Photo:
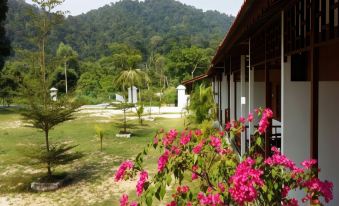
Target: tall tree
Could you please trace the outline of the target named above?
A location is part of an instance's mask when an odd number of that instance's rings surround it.
[[[8,10],[7,1],[8,0],[1,0],[0,3],[0,71],[1,71],[4,65],[5,59],[7,57],[10,55],[10,44],[9,40],[6,35],[5,26],[6,15]]]
[[[67,73],[67,69],[68,61],[73,58],[75,58],[79,55],[72,49],[72,47],[68,45],[66,45],[62,42],[61,41],[57,50],[57,57],[61,59],[63,61],[64,65],[65,83],[65,89],[66,95],[68,92],[68,84]]]

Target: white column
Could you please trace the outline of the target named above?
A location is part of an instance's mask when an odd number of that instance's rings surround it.
[[[253,113],[254,109],[255,109],[254,106],[254,68],[251,68],[249,71],[249,94],[248,103],[249,113]],[[254,132],[254,122],[250,122],[249,125],[249,131],[248,135],[249,141],[249,149],[251,146],[251,136]]]
[[[281,104],[281,152],[284,153],[284,131],[284,102],[285,94],[284,96],[285,88],[286,77],[285,74],[285,66],[284,57],[285,59],[284,50],[284,11],[282,11],[281,16],[281,102],[280,100]]]
[[[234,100],[236,97],[234,91],[235,87],[234,80],[234,76],[233,72],[230,76],[230,120],[234,120],[235,118],[234,113],[235,115],[235,109]]]
[[[246,57],[247,56],[243,55],[241,57],[240,73],[241,77],[241,107],[240,105],[241,111],[241,117],[245,117],[246,116],[245,112],[246,104],[246,98],[245,77],[246,61]],[[241,155],[244,155],[246,151],[246,139],[245,132],[242,132],[241,135]]]

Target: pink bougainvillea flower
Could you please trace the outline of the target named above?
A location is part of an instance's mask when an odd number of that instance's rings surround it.
[[[159,141],[158,137],[156,135],[153,140],[153,144],[156,145],[158,145]]]
[[[224,137],[225,134],[224,131],[220,131],[219,134],[220,137]]]
[[[194,205],[190,202],[188,202],[187,201],[186,206],[192,206]]]
[[[229,122],[227,122],[225,128],[226,131],[230,131],[230,130],[232,126],[233,125]]]
[[[283,201],[282,204],[282,206],[299,206],[298,201],[294,198],[292,199]]]
[[[115,175],[115,181],[119,181],[122,180],[125,174],[125,171],[129,169],[132,169],[134,165],[133,162],[129,161],[126,161],[122,163],[118,169]]]
[[[244,117],[240,117],[239,120],[240,123],[245,124],[246,120]]]
[[[223,203],[220,197],[220,194],[211,194],[205,195],[204,193],[200,192],[199,192],[197,196],[197,198],[199,201],[200,205],[213,206],[223,205]]]
[[[177,206],[176,202],[174,201],[171,202],[165,205],[168,206]]]
[[[317,160],[313,159],[309,160],[307,160],[302,162],[301,164],[304,168],[309,169],[310,169],[315,165],[317,164]]]
[[[180,144],[183,145],[184,145],[188,144],[191,140],[191,133],[187,134],[186,136],[186,134],[182,135],[180,140]]]
[[[263,110],[262,117],[260,121],[259,122],[259,126],[258,131],[260,135],[261,133],[261,135],[265,133],[270,123],[269,122],[269,118],[270,120],[273,116],[273,111],[267,108]]]
[[[202,131],[200,129],[196,129],[198,130],[195,130],[195,135],[197,136],[201,136],[202,135]]]
[[[264,183],[260,176],[264,173],[259,169],[254,169],[253,166],[255,162],[254,160],[249,157],[244,161],[240,163],[237,167],[234,175],[230,178],[230,182],[232,186],[229,190],[230,194],[232,198],[236,203],[240,205],[244,205],[246,203],[253,202],[257,197],[257,191],[255,187],[258,186],[262,186]]]
[[[288,186],[284,186],[282,190],[282,197],[285,198],[286,198],[290,190],[290,187]]]
[[[322,195],[325,199],[326,204],[327,203],[330,202],[333,198],[333,183],[328,181],[321,181],[317,178],[314,178],[304,182],[303,186],[307,188],[308,190],[308,194],[304,199],[303,197],[303,202],[310,200],[313,198],[310,194],[318,193]]]
[[[220,149],[221,143],[222,143],[220,138],[212,136],[210,138],[210,145],[212,146],[216,149]]]
[[[192,152],[195,154],[199,154],[201,151],[204,145],[204,143],[202,140],[198,145],[193,148]]]
[[[138,203],[137,202],[133,202],[129,205],[132,206],[138,206]]]
[[[140,174],[140,177],[138,182],[137,183],[136,187],[137,195],[140,196],[141,196],[141,195],[143,191],[144,184],[147,182],[148,178],[148,173],[146,171],[142,171]]]
[[[288,168],[293,171],[295,168],[296,170],[295,163],[291,160],[286,157],[286,156],[281,154],[276,147],[272,147],[272,149],[271,150],[275,153],[272,156],[272,157],[267,158],[265,161],[266,164],[272,166],[283,166],[287,168]]]
[[[120,206],[128,206],[129,202],[128,204],[128,195],[125,194],[124,193],[120,199]]]
[[[176,138],[178,134],[177,130],[173,129],[168,132],[169,133],[164,134],[163,140],[163,144],[166,146],[171,145],[174,141]]]
[[[160,156],[160,157],[158,161],[158,170],[159,172],[163,172],[164,168],[165,168],[167,163],[169,159],[169,154],[171,153],[167,150],[165,150],[164,154]]]
[[[222,183],[218,183],[218,188],[219,188],[221,192],[225,192],[225,188],[226,189],[224,184]]]
[[[180,193],[184,194],[188,192],[190,191],[188,190],[190,190],[188,186],[178,186],[177,188],[177,192]]]
[[[192,178],[191,176],[192,180],[195,180],[199,178],[198,174],[195,172],[200,168],[196,165],[193,165],[192,168],[193,173],[192,171]]]
[[[253,113],[249,113],[247,120],[248,122],[252,122],[254,117],[253,118]]]
[[[179,155],[181,153],[181,149],[175,146],[172,146],[171,151],[172,154]]]

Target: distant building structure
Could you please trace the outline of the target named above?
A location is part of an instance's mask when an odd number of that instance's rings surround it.
[[[129,88],[128,89],[128,103],[137,103],[138,101],[138,92],[139,92],[137,87],[133,86]]]

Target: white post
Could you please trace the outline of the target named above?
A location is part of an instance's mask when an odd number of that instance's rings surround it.
[[[247,56],[243,55],[241,57],[240,73],[241,79],[241,107],[240,105],[241,111],[241,117],[245,117],[246,116],[245,112],[246,102],[246,98],[245,79],[246,81],[245,77],[246,61],[246,57]],[[245,132],[242,132],[241,135],[241,156],[245,154],[246,150],[246,139]]]
[[[284,94],[285,90],[284,91],[285,85],[285,74],[284,51],[284,11],[282,11],[281,14],[281,151],[284,155],[284,98],[285,98]]]
[[[249,90],[248,103],[248,110],[250,113],[253,112],[254,108],[254,72],[254,68],[251,68],[251,39],[249,39],[249,82],[248,87],[249,85],[248,92]],[[254,127],[253,122],[249,122],[249,128],[248,137],[247,137],[249,141],[249,150],[251,146],[251,136],[254,132]]]
[[[234,114],[236,113],[235,108],[234,101],[236,97],[235,96],[234,88],[235,89],[234,79],[234,75],[235,74],[231,73],[230,78],[230,120],[234,120],[235,118]]]
[[[186,107],[187,105],[187,98],[186,94],[185,90],[186,92],[186,87],[182,85],[180,85],[177,87],[178,101],[178,108],[181,108],[182,109]]]

